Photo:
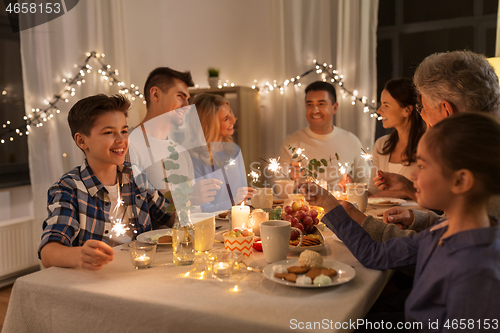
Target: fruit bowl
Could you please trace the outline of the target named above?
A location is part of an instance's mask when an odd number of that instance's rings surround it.
[[[320,230],[315,226],[314,227],[314,232],[307,235],[311,235],[311,234],[315,236],[319,239],[320,243],[320,244],[316,245],[308,246],[303,245],[299,247],[294,246],[290,245],[289,251],[294,252],[301,252],[305,250],[318,251],[322,250],[324,248],[325,242],[324,237]]]
[[[242,254],[247,257],[248,257],[252,254],[252,250],[254,235],[252,232],[248,232],[246,237],[240,234],[238,235],[233,235],[233,232],[227,232],[223,234],[224,240],[224,247],[226,251],[228,251]]]

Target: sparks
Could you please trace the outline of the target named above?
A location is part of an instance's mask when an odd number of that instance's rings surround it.
[[[126,224],[121,223],[121,219],[116,219],[116,221],[113,225],[112,229],[111,230],[116,236],[117,237],[124,235],[125,235],[126,231],[131,229],[125,225]]]
[[[363,148],[360,149],[362,150],[361,157],[363,158],[367,161],[373,162],[372,161],[372,154],[367,153]]]
[[[346,174],[347,171],[349,167],[349,163],[347,161],[344,166],[340,163],[338,163],[339,167],[339,170],[342,175]]]
[[[269,158],[269,170],[270,170],[276,174],[277,173],[281,171],[281,166],[279,163],[279,158]]]
[[[124,200],[120,197],[118,197],[117,202],[117,203],[116,207],[120,207],[124,205]]]
[[[254,170],[249,174],[247,175],[252,178],[252,182],[255,183],[257,183],[259,181],[260,175]]]
[[[236,163],[235,159],[231,158],[230,157],[228,164],[231,165],[235,165]]]

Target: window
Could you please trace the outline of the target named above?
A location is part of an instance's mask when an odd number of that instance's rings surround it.
[[[12,32],[11,27],[2,1],[0,7],[1,11],[0,16],[0,140],[4,140],[4,144],[0,143],[0,188],[10,187],[28,184],[30,183],[29,172],[27,139],[25,133],[20,137],[14,130],[25,125],[23,118],[25,113],[20,47],[20,34]]]
[[[423,59],[432,53],[467,49],[483,54],[487,57],[495,57],[495,51],[498,0],[438,0],[380,0],[379,5],[377,39],[377,88],[379,97],[385,83],[392,78],[405,77],[412,77],[417,66]],[[382,127],[381,123],[377,122],[376,138],[391,132]]]

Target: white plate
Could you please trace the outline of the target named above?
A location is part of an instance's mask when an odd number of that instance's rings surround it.
[[[289,251],[294,252],[302,252],[306,250],[317,251],[318,251],[324,248],[324,246],[325,242],[324,237],[321,232],[318,228],[315,228],[315,232],[312,234],[317,235],[319,235],[320,236],[319,241],[320,239],[320,243],[319,245],[311,246],[302,246],[298,247],[294,246],[290,246]]]
[[[400,205],[406,202],[406,200],[395,198],[390,198],[377,197],[373,198],[369,198],[368,200],[368,204],[376,206],[385,207],[395,206]]]
[[[264,268],[263,273],[266,278],[274,282],[284,285],[302,288],[320,288],[329,287],[346,283],[352,280],[356,275],[355,269],[346,264],[336,261],[328,260],[324,260],[323,266],[327,268],[331,268],[336,269],[337,273],[332,280],[332,284],[318,286],[313,284],[309,285],[297,285],[296,283],[277,278],[274,277],[273,266],[276,265],[282,265],[286,268],[293,266],[297,266],[299,259],[289,259],[270,264]]]
[[[157,230],[153,230],[139,234],[136,239],[140,241],[144,241],[148,242],[153,240],[150,239],[156,235],[160,235],[162,236],[167,235],[171,236],[172,234],[172,230],[170,229],[159,229]],[[159,245],[170,245],[173,243],[159,243],[156,241],[152,241],[155,242]]]
[[[215,219],[221,221],[227,221],[225,222],[229,221],[229,214],[225,215],[227,216],[223,218],[218,216],[223,213],[229,213],[229,211],[227,210],[220,210],[222,211],[218,211],[211,213],[215,215]]]

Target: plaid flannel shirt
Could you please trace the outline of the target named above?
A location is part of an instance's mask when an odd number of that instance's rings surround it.
[[[67,173],[57,182],[48,189],[48,217],[43,223],[42,241],[37,252],[40,258],[40,251],[48,242],[57,242],[67,246],[82,246],[89,238],[107,242],[110,228],[109,216],[111,205],[108,192],[92,171],[86,159],[82,165],[73,169]],[[143,174],[134,177],[129,163],[118,166],[118,176],[121,180],[121,185],[122,198],[131,211],[129,222],[136,227],[137,234],[151,230],[152,219],[161,224],[166,224],[171,215],[166,212],[168,202],[163,195],[149,184]]]

